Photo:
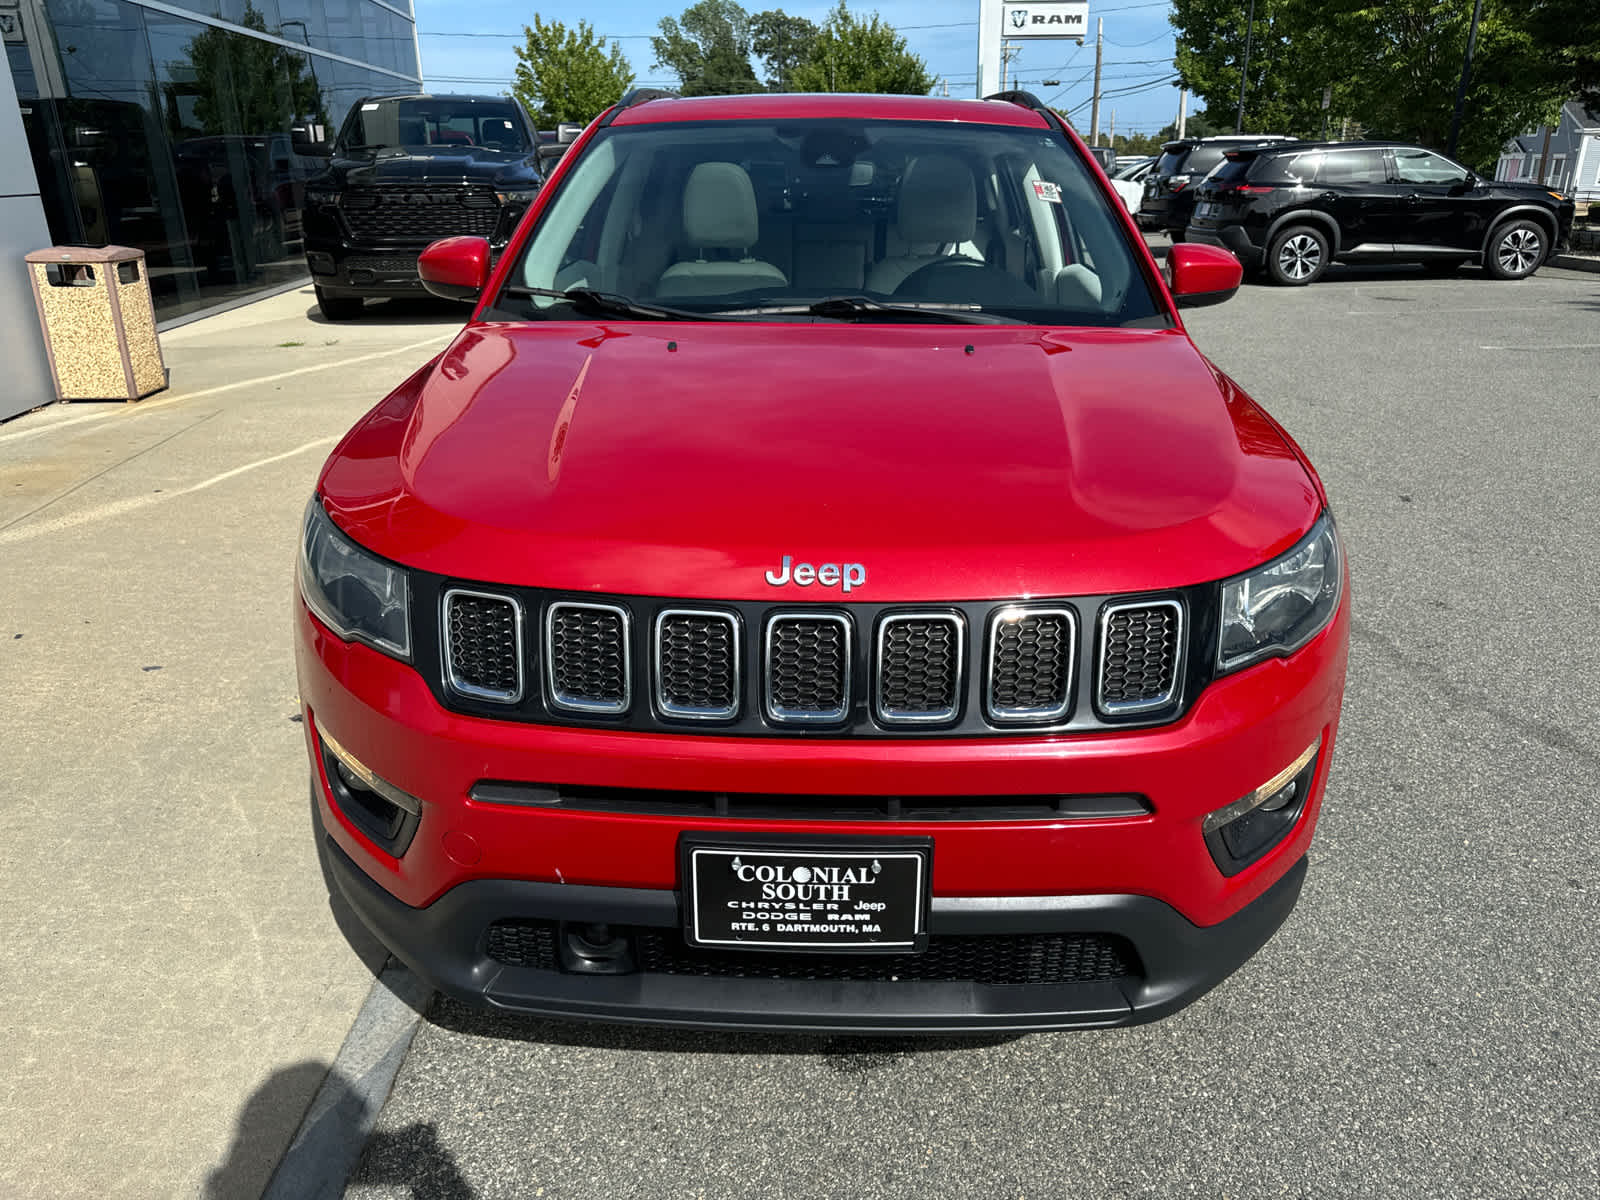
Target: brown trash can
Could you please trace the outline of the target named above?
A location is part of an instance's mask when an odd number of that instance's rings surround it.
[[[55,246],[25,254],[58,397],[62,400],[137,400],[164,389],[168,382],[157,334],[143,251],[127,247]]]

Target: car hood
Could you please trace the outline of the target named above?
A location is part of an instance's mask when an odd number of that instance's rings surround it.
[[[407,565],[449,576],[573,590],[752,600],[779,595],[764,577],[783,563],[862,563],[867,580],[849,598],[876,602],[1109,593],[1189,585],[1241,572],[1283,551],[1316,520],[1320,488],[1278,428],[1179,332],[1000,327],[697,323],[474,325],[347,436],[326,467],[320,488],[334,520],[369,549]],[[838,599],[839,588],[787,586],[793,599]]]
[[[503,152],[483,147],[436,146],[413,152],[401,149],[385,150],[371,156],[341,154],[330,163],[331,174],[348,186],[377,186],[386,184],[493,183],[537,180],[538,174],[531,151]]]

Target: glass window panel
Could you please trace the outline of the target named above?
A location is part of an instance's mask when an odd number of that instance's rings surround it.
[[[52,0],[48,8],[60,53],[57,83],[38,78],[51,72],[36,70],[35,90],[54,94],[24,99],[24,119],[35,154],[53,237],[67,242],[131,245],[145,251],[153,295],[162,314],[195,298],[190,240],[178,201],[178,183],[161,122],[151,58],[145,36],[143,9],[113,0]]]

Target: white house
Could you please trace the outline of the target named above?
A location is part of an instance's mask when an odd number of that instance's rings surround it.
[[[1579,101],[1572,101],[1563,106],[1558,125],[1549,130],[1548,168],[1543,161],[1546,128],[1540,127],[1510,141],[1503,149],[1495,170],[1495,179],[1543,183],[1552,188],[1571,193],[1580,204],[1586,201],[1600,201],[1600,113],[1587,111]]]

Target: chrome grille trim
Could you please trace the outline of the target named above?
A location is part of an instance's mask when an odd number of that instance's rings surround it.
[[[549,702],[553,708],[592,714],[621,714],[631,707],[632,672],[631,653],[631,618],[629,610],[623,606],[599,603],[562,601],[549,605],[546,611],[543,632],[546,683],[549,690]],[[601,612],[615,615],[620,619],[621,666],[623,694],[620,702],[596,701],[563,693],[558,686],[553,642],[555,619],[558,613],[567,610]]]
[[[937,724],[952,721],[959,711],[965,678],[965,648],[967,636],[965,617],[958,612],[938,610],[930,611],[896,613],[881,618],[878,626],[873,667],[873,701],[874,717],[881,725]],[[952,685],[952,703],[947,708],[922,712],[894,712],[886,708],[883,701],[884,667],[887,659],[886,642],[889,629],[894,625],[912,621],[943,622],[951,625],[954,650],[954,677]]]
[[[1175,599],[1122,601],[1105,605],[1101,610],[1098,621],[1098,643],[1096,667],[1096,707],[1104,715],[1114,717],[1150,712],[1166,707],[1174,702],[1181,687],[1186,663],[1186,636],[1183,605]],[[1116,613],[1132,610],[1147,610],[1169,608],[1175,616],[1174,645],[1174,661],[1171,686],[1160,696],[1138,701],[1121,701],[1107,702],[1104,697],[1109,622]]]
[[[854,666],[851,618],[841,614],[789,612],[770,615],[767,619],[763,639],[763,707],[766,717],[772,722],[782,724],[835,724],[845,720],[851,709]],[[842,631],[843,644],[842,651],[843,667],[841,683],[841,704],[835,709],[825,711],[784,709],[775,704],[773,677],[773,632],[781,625],[795,622],[823,622],[836,624]]]
[[[997,609],[990,616],[987,643],[987,665],[984,689],[985,718],[998,725],[1033,724],[1046,725],[1064,721],[1070,710],[1077,659],[1078,626],[1076,610],[1066,606],[1018,604]],[[1062,672],[1062,697],[1058,706],[1002,707],[995,703],[994,687],[997,664],[998,640],[1005,624],[1035,617],[1056,616],[1065,621],[1064,647],[1066,657]]]
[[[442,596],[440,640],[445,679],[451,690],[464,697],[514,705],[523,699],[525,686],[524,612],[521,602],[512,595],[461,588],[448,588]],[[458,596],[507,604],[512,608],[516,666],[516,687],[509,691],[490,689],[465,682],[456,671],[450,633],[450,616],[453,603]]]
[[[652,667],[655,699],[658,712],[669,717],[691,720],[725,720],[737,716],[743,691],[741,652],[743,632],[738,615],[718,610],[683,608],[668,608],[658,613],[654,622],[652,642]],[[720,709],[691,707],[672,703],[667,699],[664,688],[662,632],[664,624],[673,617],[690,617],[726,623],[729,628],[732,662],[732,704]]]

